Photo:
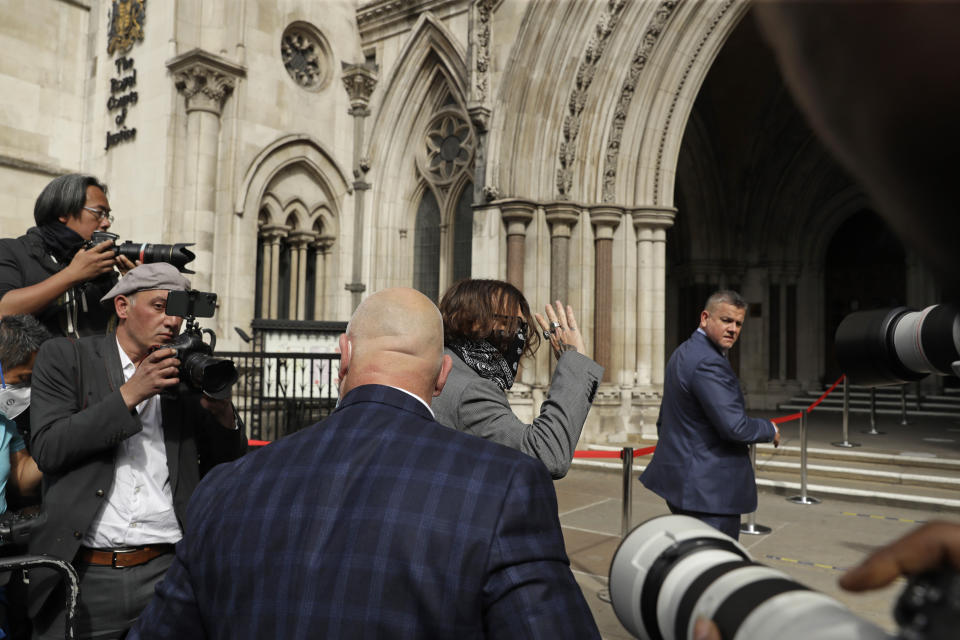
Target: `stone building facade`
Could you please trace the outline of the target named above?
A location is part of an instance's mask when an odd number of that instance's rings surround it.
[[[51,177],[76,170],[105,179],[122,240],[196,243],[194,286],[219,293],[220,307],[214,323],[223,347],[244,348],[233,327],[260,338],[284,331],[322,332],[345,320],[366,293],[390,286],[414,286],[435,298],[461,276],[504,278],[519,285],[536,308],[558,298],[574,305],[591,354],[608,369],[584,438],[598,442],[654,430],[666,356],[694,328],[703,300],[716,286],[739,288],[751,304],[746,331],[733,358],[752,406],[763,409],[800,390],[814,388],[836,376],[829,339],[843,314],[856,307],[936,302],[939,291],[923,266],[882,224],[864,195],[821,148],[795,110],[743,0],[240,0],[0,0],[0,34],[6,44],[0,72],[0,231],[11,237],[31,226],[33,200]],[[552,362],[543,348],[510,394],[518,413],[531,415],[546,392]]]

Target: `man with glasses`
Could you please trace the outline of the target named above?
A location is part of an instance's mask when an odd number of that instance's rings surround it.
[[[36,225],[20,237],[0,240],[0,315],[31,313],[55,335],[77,337],[104,333],[111,315],[97,302],[117,281],[116,267],[125,272],[134,266],[128,258],[113,255],[111,240],[89,248],[85,246],[95,231],[108,229],[113,221],[105,186],[92,176],[69,174],[54,179],[46,186],[36,200],[34,214]]]

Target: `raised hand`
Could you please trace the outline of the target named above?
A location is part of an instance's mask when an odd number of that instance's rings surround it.
[[[546,317],[538,313],[534,315],[543,332],[544,337],[549,341],[554,353],[558,359],[564,351],[576,351],[585,355],[585,346],[582,335],[578,327],[573,310],[570,305],[564,306],[559,300],[555,302],[555,307],[549,304],[545,306]]]

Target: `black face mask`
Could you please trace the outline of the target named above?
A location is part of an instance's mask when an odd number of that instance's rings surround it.
[[[526,341],[526,332],[528,327],[526,323],[521,321],[518,325],[516,333],[509,333],[503,330],[495,330],[487,340],[496,347],[503,357],[515,378],[518,370],[519,361],[522,357]]]

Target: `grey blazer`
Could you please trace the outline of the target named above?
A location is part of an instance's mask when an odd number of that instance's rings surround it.
[[[434,398],[431,405],[438,421],[446,426],[511,447],[542,461],[555,479],[564,477],[569,469],[575,449],[604,370],[602,366],[576,351],[562,354],[557,364],[546,399],[542,405],[540,414],[532,424],[524,424],[514,414],[508,403],[505,393],[493,381],[482,378],[471,369],[450,349],[443,351],[453,359],[453,367],[440,396]]]

